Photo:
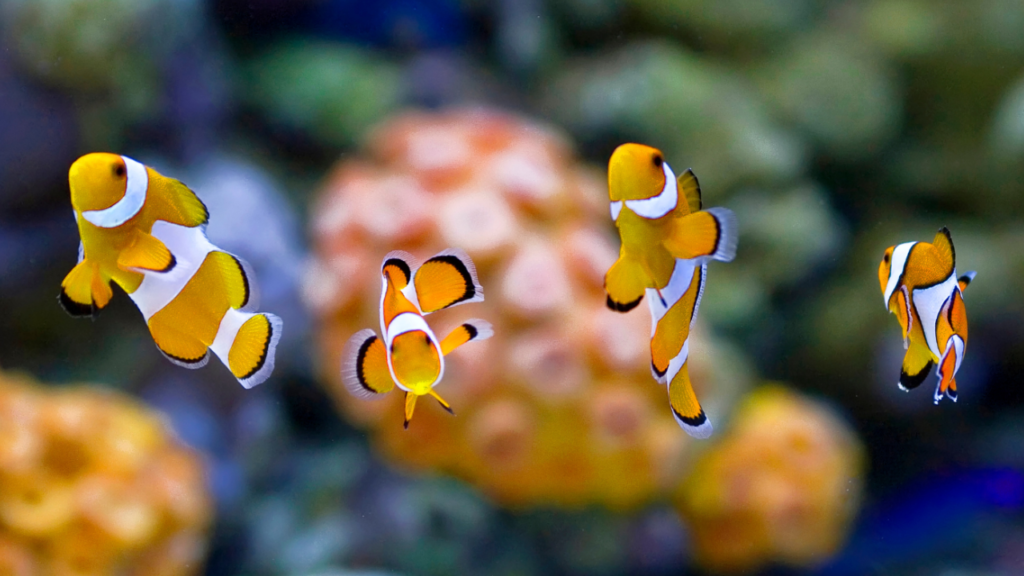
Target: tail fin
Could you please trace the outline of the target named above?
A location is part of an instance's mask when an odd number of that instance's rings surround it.
[[[112,296],[112,290],[109,285],[109,281],[104,281],[95,266],[87,260],[82,260],[70,271],[63,281],[58,299],[63,308],[73,317],[94,317],[98,311],[107,305]]]
[[[604,286],[607,297],[607,305],[610,309],[620,312],[626,312],[636,307],[643,298],[648,282],[647,273],[639,262],[620,256],[606,274]]]
[[[227,310],[211,349],[224,361],[243,387],[249,389],[265,381],[271,374],[274,368],[276,347],[280,339],[283,324],[279,317],[269,313],[249,314],[235,310]],[[229,337],[227,355],[224,354],[225,342]],[[237,326],[233,335],[229,332],[232,326]]]
[[[700,439],[705,439],[711,436],[713,428],[695,395],[688,373],[688,366],[685,362],[672,378],[669,384],[669,398],[671,410],[676,421],[690,436]]]
[[[968,285],[972,282],[976,275],[976,271],[969,271],[964,274],[958,279],[958,283],[961,291],[964,291]]]
[[[676,220],[669,236],[664,243],[665,248],[676,258],[687,259],[702,257],[709,257],[716,260],[727,262],[734,259],[738,242],[738,226],[734,213],[726,208],[717,207],[693,213]]]

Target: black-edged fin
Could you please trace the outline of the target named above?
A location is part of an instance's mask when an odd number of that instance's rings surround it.
[[[658,370],[654,362],[652,360],[651,367],[652,377],[659,383],[664,384],[666,381],[667,365],[665,371]]]
[[[686,200],[690,213],[696,212],[702,209],[701,189],[697,178],[691,169],[689,168],[677,177],[677,188]]]
[[[429,393],[447,412],[453,416],[455,416],[455,411],[451,408],[450,404],[437,394],[434,390],[430,390]]]
[[[59,302],[62,307],[70,316],[78,318],[86,317],[95,318],[99,310],[90,302],[87,304],[76,302],[70,298],[65,290],[61,288],[58,298]]]
[[[976,275],[976,271],[969,271],[959,277],[958,282],[961,291],[964,291],[967,287],[972,282]]]
[[[342,381],[347,391],[356,397],[375,399],[392,390],[394,385],[387,363],[385,344],[372,329],[365,329],[358,332],[351,337],[343,350],[341,371]]]
[[[428,259],[415,270],[413,282],[419,307],[425,315],[451,306],[484,300],[483,290],[478,280],[476,268],[469,256],[462,249],[447,249]]]
[[[395,250],[386,254],[382,262],[381,270],[382,274],[389,269],[393,270],[392,276],[392,281],[398,290],[404,289],[412,280],[412,271],[415,266],[415,260],[413,256],[407,252],[399,250]]]
[[[952,273],[955,268],[955,251],[949,230],[943,226],[937,233],[932,243],[939,255],[942,261],[947,267],[947,271],[944,277],[948,277]]]
[[[189,369],[196,369],[204,367],[209,360],[209,351],[205,352],[201,357],[194,359],[181,358],[168,353],[161,349],[158,344],[157,348],[163,356],[173,363],[181,367]]]
[[[142,272],[168,273],[176,267],[177,260],[167,246],[157,238],[145,232],[137,231],[134,243],[129,247],[121,251],[117,260],[118,267],[124,270],[134,270]]]
[[[250,389],[267,380],[271,375],[275,366],[276,356],[276,348],[282,336],[283,322],[279,317],[271,313],[260,313],[247,320],[240,330],[232,345],[232,350],[237,346],[246,346],[242,339],[243,334],[248,336],[249,342],[247,348],[261,350],[254,366],[243,375],[236,376],[243,388]],[[251,323],[255,323],[258,328],[266,328],[250,330],[246,327]],[[263,321],[259,321],[258,317],[263,317]],[[234,373],[234,368],[230,367]]]
[[[907,350],[901,367],[901,371],[898,384],[901,390],[908,391],[914,389],[923,383],[935,365],[931,358],[929,350],[923,343],[912,341]]]
[[[466,321],[455,328],[442,340],[440,344],[442,355],[447,355],[460,346],[471,341],[487,339],[494,335],[493,327],[489,322],[479,319],[472,319]]]

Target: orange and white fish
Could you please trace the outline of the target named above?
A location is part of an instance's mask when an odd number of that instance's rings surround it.
[[[612,310],[626,312],[637,306],[646,293],[652,318],[652,374],[659,383],[667,383],[671,410],[676,420],[687,433],[698,438],[708,438],[714,430],[694,393],[688,372],[689,332],[696,317],[705,284],[708,260],[731,261],[736,254],[737,228],[735,215],[725,207],[703,210],[699,182],[689,168],[677,178],[658,149],[629,142],[618,147],[611,156],[608,177],[611,215],[619,231],[621,241],[620,256],[605,276],[607,303]]]
[[[361,330],[350,338],[342,355],[342,380],[347,390],[357,397],[370,398],[389,392],[397,385],[405,394],[405,414],[404,427],[408,428],[418,396],[431,395],[448,412],[454,414],[450,406],[434,389],[440,382],[444,373],[444,357],[460,346],[470,341],[487,339],[494,334],[490,323],[477,319],[465,321],[439,342],[424,318],[427,314],[461,304],[484,301],[484,297],[473,262],[462,250],[451,249],[440,252],[415,268],[413,258],[405,252],[393,251],[385,256],[382,266],[382,293],[380,307],[381,339],[370,329]]]
[[[920,242],[909,242],[890,247],[885,251],[878,273],[886,309],[896,315],[901,327],[906,351],[898,385],[905,391],[915,388],[925,380],[931,368],[938,362],[937,374],[939,379],[933,398],[936,404],[945,396],[956,402],[957,398],[955,375],[962,363],[965,352],[968,332],[966,312],[962,293],[976,275],[971,271],[958,278],[955,269],[955,251],[949,231],[944,226],[936,235],[932,243]]]
[[[172,362],[190,369],[205,366],[211,349],[246,389],[265,381],[273,371],[275,350],[281,335],[282,321],[274,314],[254,313],[258,299],[253,275],[245,262],[211,244],[204,233],[209,211],[194,193],[182,184],[126,156],[107,153],[92,153],[77,159],[70,168],[69,179],[73,209],[80,234],[79,262],[63,280],[59,301],[72,316],[94,316],[112,297],[111,281],[117,283],[138,306],[160,351]]]

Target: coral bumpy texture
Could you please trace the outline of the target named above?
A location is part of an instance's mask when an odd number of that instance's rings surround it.
[[[607,189],[602,172],[579,164],[566,140],[557,132],[517,117],[483,110],[457,110],[437,114],[407,113],[375,129],[362,156],[341,161],[325,179],[312,218],[316,257],[305,278],[305,298],[320,319],[321,373],[342,412],[352,422],[367,429],[380,452],[409,468],[442,471],[472,482],[504,505],[600,503],[619,508],[632,508],[674,487],[694,444],[670,417],[664,387],[655,383],[649,369],[650,318],[644,309],[622,316],[606,309],[602,278],[618,254],[617,238],[607,216]],[[360,328],[379,325],[380,259],[392,249],[403,249],[422,259],[450,246],[465,249],[477,265],[486,300],[467,311],[457,307],[427,317],[439,335],[472,315],[494,323],[495,337],[452,353],[437,389],[458,415],[454,417],[429,402],[404,431],[400,393],[372,402],[351,397],[340,382],[340,354],[347,339]],[[725,345],[716,344],[698,327],[692,372],[697,392],[720,418],[747,380],[743,359]]]
[[[748,572],[773,561],[798,566],[814,566],[830,558],[843,543],[859,504],[863,487],[864,449],[850,427],[823,405],[778,385],[769,385],[749,394],[735,412],[731,429],[696,460],[680,489],[676,503],[690,528],[697,559],[703,566],[718,571]]]
[[[189,576],[201,572],[213,505],[207,493],[203,466],[196,454],[178,443],[155,412],[120,394],[86,387],[47,389],[23,377],[0,372],[0,574],[15,576]]]

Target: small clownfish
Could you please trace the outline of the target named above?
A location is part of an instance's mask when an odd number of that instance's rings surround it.
[[[908,391],[920,385],[926,378],[931,368],[938,362],[937,375],[939,380],[933,398],[937,405],[944,395],[955,402],[958,396],[955,375],[962,363],[966,347],[968,332],[966,311],[962,293],[977,274],[971,270],[958,278],[955,269],[955,251],[949,230],[943,226],[936,235],[932,243],[920,242],[909,242],[890,247],[885,252],[878,271],[880,284],[886,309],[896,315],[901,327],[906,352],[898,384],[901,389]]]
[[[418,266],[413,266],[414,259],[406,252],[394,251],[385,256],[382,266],[382,292],[380,306],[381,339],[370,329],[361,330],[351,337],[342,354],[342,381],[349,392],[360,398],[373,398],[391,391],[396,386],[405,392],[405,429],[409,426],[418,396],[431,395],[448,412],[455,415],[449,404],[433,390],[444,375],[444,357],[460,346],[470,341],[487,339],[494,334],[490,323],[477,319],[465,321],[439,342],[423,316],[439,310],[462,304],[483,301],[484,297],[474,265],[466,253],[457,249],[448,249],[439,253]]]
[[[606,274],[604,283],[608,308],[624,313],[636,307],[646,293],[652,318],[652,374],[659,383],[667,383],[671,410],[677,422],[690,436],[708,438],[714,430],[694,393],[688,372],[689,332],[695,320],[705,285],[708,259],[730,262],[735,256],[737,243],[737,226],[734,214],[726,208],[702,209],[701,191],[696,177],[689,168],[677,178],[658,149],[628,142],[618,147],[611,156],[608,175],[611,216],[619,231],[621,241],[620,256]]]
[[[112,299],[111,280],[121,287],[140,309],[159,350],[172,362],[189,369],[205,366],[211,349],[246,389],[265,381],[273,371],[275,351],[282,332],[282,320],[270,313],[254,313],[258,298],[253,275],[247,263],[211,244],[204,233],[209,215],[204,203],[186,186],[126,156],[94,152],[77,159],[70,168],[69,177],[72,204],[81,239],[78,262],[62,282],[59,302],[71,316],[93,316]]]

